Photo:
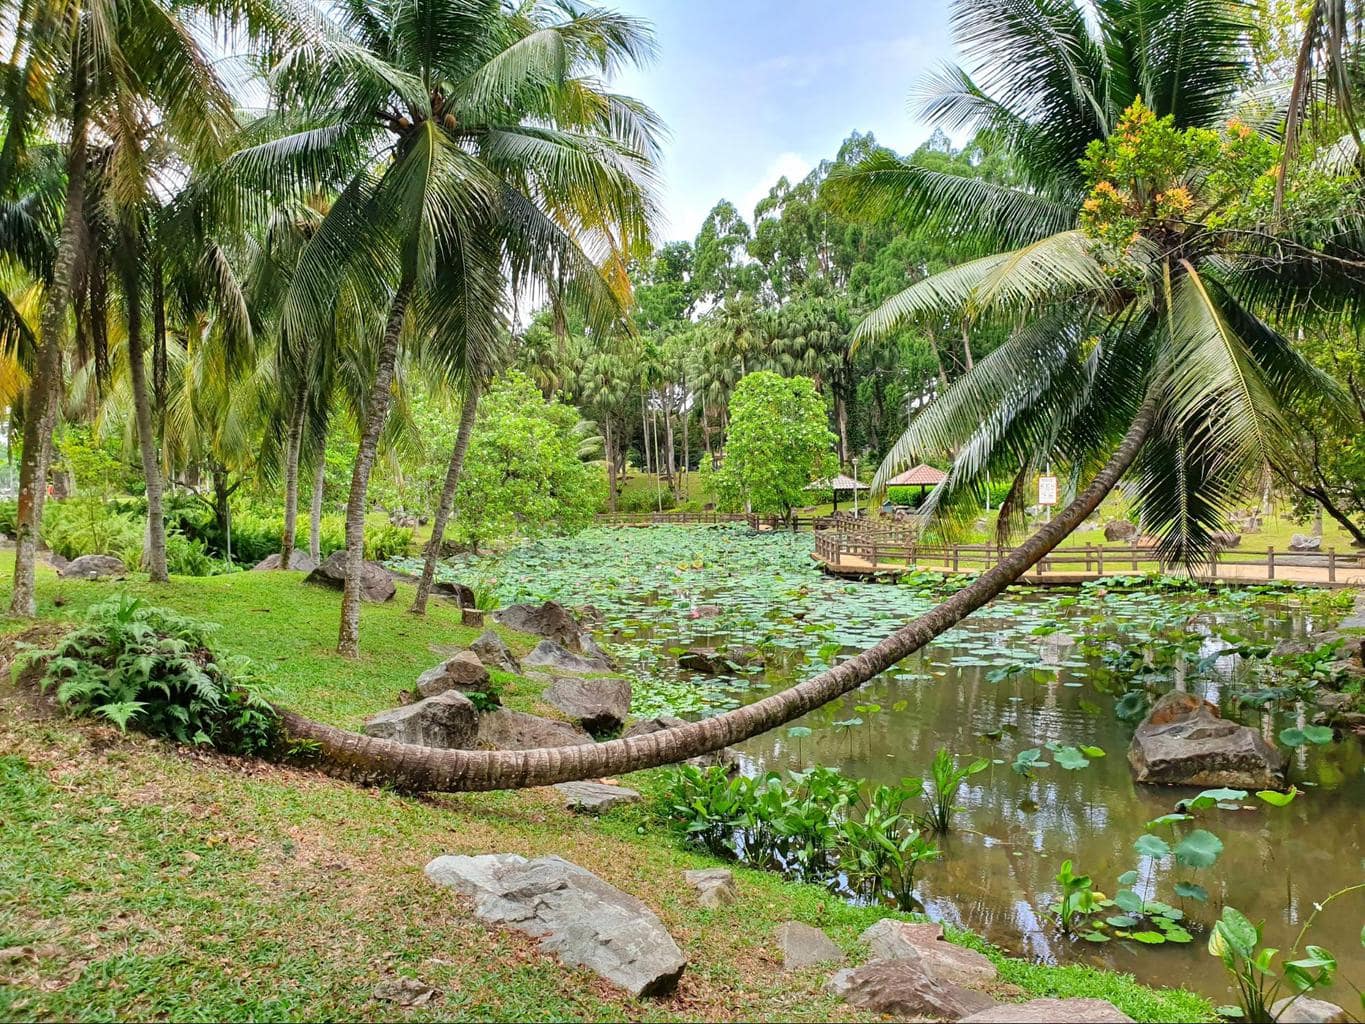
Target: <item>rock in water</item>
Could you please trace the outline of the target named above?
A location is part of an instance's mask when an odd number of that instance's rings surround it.
[[[996,1000],[979,992],[934,979],[922,959],[914,956],[872,962],[861,967],[841,970],[832,977],[828,986],[832,992],[853,1006],[902,1019],[923,1018],[940,1021],[957,1021],[996,1005]],[[1005,1017],[1004,1020],[1018,1020],[1023,1018]]]
[[[1022,1003],[1002,1004],[961,1019],[960,1024],[1133,1024],[1133,1020],[1107,1001],[1093,998],[1073,998],[1069,999],[1041,998]]]
[[[288,570],[293,571],[311,572],[318,567],[319,562],[306,552],[295,549],[292,553]],[[252,571],[271,571],[280,569],[282,560],[281,553],[277,552],[268,556],[253,566]]]
[[[625,787],[585,781],[579,781],[558,784],[554,787],[565,800],[565,805],[571,810],[598,813],[623,805],[639,802],[642,796],[636,791]]]
[[[1128,520],[1112,520],[1104,526],[1104,534],[1106,541],[1116,542],[1133,541],[1139,536],[1137,526]]]
[[[472,747],[479,734],[479,717],[473,702],[459,690],[449,690],[402,707],[378,713],[367,720],[362,731],[369,736],[422,746],[452,749],[467,749]]]
[[[622,725],[629,711],[632,693],[629,681],[618,677],[596,677],[590,678],[557,676],[543,694],[544,700],[592,733],[614,730]]]
[[[586,731],[569,723],[501,708],[495,711],[485,713],[479,717],[477,739],[480,746],[509,750],[535,749],[541,747],[572,746],[594,742]]]
[[[1221,719],[1214,706],[1186,692],[1172,691],[1157,701],[1147,719],[1136,729],[1128,754],[1136,781],[1150,784],[1255,789],[1282,788],[1285,759],[1282,753],[1266,741],[1257,730]]]
[[[61,578],[87,579],[91,580],[108,578],[125,575],[125,564],[117,557],[100,554],[89,554],[80,556],[66,564],[60,571]]]
[[[1328,1001],[1301,996],[1285,998],[1277,1001],[1270,1008],[1270,1016],[1281,1024],[1337,1024],[1351,1019],[1344,1009],[1338,1005]]]
[[[704,907],[713,909],[734,902],[737,897],[737,889],[731,871],[719,868],[684,870],[684,880],[691,886],[696,889],[699,895],[699,903]]]
[[[800,922],[791,921],[778,925],[773,931],[782,955],[783,967],[788,970],[799,970],[819,963],[839,963],[846,959],[843,952],[822,930]]]
[[[600,658],[586,656],[569,650],[556,641],[546,639],[540,642],[523,660],[523,665],[528,668],[546,668],[569,672],[588,673],[609,671],[611,667],[610,662]]]
[[[394,598],[396,589],[391,577],[381,564],[371,561],[362,561],[360,587],[362,599],[373,602],[383,602]],[[332,553],[305,578],[304,582],[339,590],[344,588],[345,579],[346,551],[342,549]]]
[[[492,702],[497,702],[496,696],[491,693],[491,682],[489,672],[477,655],[470,651],[464,651],[422,673],[417,680],[417,690],[424,697],[430,697],[454,689],[465,693],[477,692],[489,695]]]
[[[998,972],[993,963],[982,953],[945,941],[941,924],[915,924],[884,918],[861,933],[860,940],[871,946],[871,957],[875,960],[917,957],[922,960],[934,979],[966,987],[984,987],[996,981]]]
[[[499,635],[489,629],[483,633],[470,645],[470,649],[486,667],[517,673],[521,671],[520,663]]]
[[[476,917],[489,924],[504,924],[540,940],[540,947],[567,965],[587,967],[611,983],[636,996],[662,995],[674,989],[686,966],[686,959],[656,915],[637,899],[613,887],[586,870],[557,856],[549,856],[530,861],[511,853],[476,856],[443,856],[429,862],[424,870],[429,880],[474,898]]]
[[[495,621],[517,631],[544,637],[574,651],[580,650],[580,639],[581,627],[571,612],[561,604],[553,601],[547,601],[539,606],[528,604],[512,604],[493,613]]]

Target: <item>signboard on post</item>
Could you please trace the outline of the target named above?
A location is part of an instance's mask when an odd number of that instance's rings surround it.
[[[1038,503],[1043,506],[1053,506],[1057,505],[1058,483],[1058,477],[1050,475],[1046,475],[1039,478],[1038,493]]]

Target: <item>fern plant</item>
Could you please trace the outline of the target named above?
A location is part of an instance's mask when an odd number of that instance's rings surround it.
[[[279,736],[278,716],[259,690],[246,659],[222,656],[210,643],[211,626],[123,595],[90,607],[85,624],[68,633],[54,649],[27,651],[25,664],[46,662],[40,686],[46,691],[54,688],[57,701],[73,713],[104,718],[125,731],[129,726],[182,743],[213,746],[226,752],[256,754],[273,749]]]

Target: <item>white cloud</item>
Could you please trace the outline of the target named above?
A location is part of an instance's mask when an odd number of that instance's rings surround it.
[[[779,178],[785,176],[793,184],[804,178],[814,166],[814,161],[806,158],[797,153],[788,151],[778,154],[770,163],[751,188],[735,201],[742,216],[752,224],[754,207],[765,197]]]

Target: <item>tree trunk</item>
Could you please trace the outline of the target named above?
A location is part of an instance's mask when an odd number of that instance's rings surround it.
[[[431,535],[426,546],[423,570],[410,611],[415,614],[424,615],[444,537],[444,531],[451,513],[468,446],[476,418],[480,390],[477,382],[471,382],[463,402],[457,434],[449,461],[443,488],[433,522]]]
[[[216,530],[224,538],[226,558],[231,559],[230,538],[230,490],[228,484],[228,473],[225,467],[214,463],[211,473],[214,498],[213,505]]]
[[[617,466],[614,434],[612,428],[611,415],[603,416],[605,450],[609,490],[608,497],[608,511],[612,514],[617,513]]]
[[[315,470],[311,497],[310,518],[309,551],[311,558],[315,561],[321,561],[320,544],[320,532],[326,468],[325,456],[326,440],[324,435],[319,450]]]
[[[665,430],[666,458],[664,464],[670,480],[670,488],[676,501],[678,494],[678,477],[675,452],[675,442],[671,409],[671,401],[666,397],[663,406],[663,415]]]
[[[848,461],[849,455],[847,406],[841,391],[837,386],[833,387],[838,438],[838,458],[841,472]]]
[[[307,410],[307,387],[304,383],[299,388],[295,397],[295,406],[291,413],[286,441],[284,513],[284,524],[281,545],[280,569],[289,569],[296,542],[298,499],[298,478],[300,451]]]
[[[360,579],[362,569],[365,518],[368,483],[376,456],[380,434],[384,425],[391,400],[390,394],[401,332],[413,286],[412,279],[405,279],[400,284],[393,298],[377,358],[368,409],[355,460],[346,510],[346,571],[337,649],[344,657],[359,657]]]
[[[87,122],[85,66],[82,29],[73,48],[74,79],[71,142],[67,162],[67,185],[62,227],[57,243],[51,277],[44,290],[40,322],[40,342],[25,402],[16,522],[15,556],[10,615],[29,617],[36,615],[35,569],[57,403],[61,387],[61,349],[81,245],[86,236],[83,227],[87,161]]]
[[[648,429],[648,416],[646,396],[642,391],[641,400],[641,423],[642,427],[641,444],[643,469],[646,474],[651,473],[651,463],[648,440],[649,436]]]
[[[964,356],[964,373],[970,373],[974,365],[973,355],[970,343],[968,320],[964,319],[961,326],[962,341]]]
[[[165,527],[162,503],[162,483],[146,373],[142,318],[141,285],[138,272],[141,248],[140,232],[137,226],[125,224],[122,229],[122,259],[126,310],[128,355],[139,448],[146,486],[147,508],[147,543],[143,561],[152,582],[167,582]]]
[[[642,736],[566,747],[500,751],[435,749],[365,736],[313,721],[291,712],[280,711],[289,736],[316,742],[329,769],[365,782],[381,782],[414,791],[471,791],[543,786],[565,781],[611,777],[704,754],[777,728],[851,691],[919,649],[1000,594],[1079,525],[1094,511],[1135,459],[1150,430],[1154,412],[1150,402],[1143,405],[1114,454],[1085,490],[1053,519],[967,587],[862,653],[786,690],[724,714]]]

